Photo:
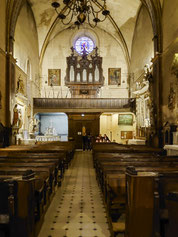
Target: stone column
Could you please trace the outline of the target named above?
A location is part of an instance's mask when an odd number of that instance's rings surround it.
[[[6,100],[6,118],[8,128],[10,125],[11,127],[12,120],[13,106],[15,102],[15,91],[16,87],[15,82],[15,67],[16,61],[11,54],[7,54],[6,59],[6,71],[7,69],[6,78],[6,89],[7,93]]]
[[[153,120],[152,129],[154,133],[153,144],[153,146],[157,147],[161,147],[163,143],[162,136],[162,69],[161,71],[162,61],[161,54],[157,53],[156,54],[156,55],[152,61],[153,63],[153,77],[151,93],[152,101],[152,110]]]

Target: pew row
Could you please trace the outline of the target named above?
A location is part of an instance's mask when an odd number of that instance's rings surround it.
[[[64,173],[74,155],[74,145],[69,143],[69,146],[59,143],[53,144],[40,144],[33,146],[11,146],[5,149],[0,149],[0,189],[1,193],[0,202],[7,205],[0,205],[0,236],[15,237],[36,237],[38,234],[43,221],[44,215],[52,199],[57,188],[61,184]],[[13,200],[12,202],[8,200]]]
[[[128,237],[156,237],[154,236],[168,237],[177,236],[178,230],[178,171],[172,172],[165,171],[157,172],[151,172],[147,170],[140,172],[136,169],[130,169],[128,168],[126,172],[127,193],[126,204],[126,225],[125,236]]]
[[[114,236],[119,232],[125,233],[125,224],[126,206],[126,197],[127,193],[126,186],[126,171],[129,166],[136,168],[141,172],[147,170],[150,172],[174,172],[178,171],[178,157],[167,157],[164,152],[160,149],[149,148],[142,146],[134,147],[134,151],[127,146],[119,146],[119,150],[115,143],[116,150],[112,150],[113,145],[111,143],[110,145],[106,144],[99,145],[94,146],[98,148],[93,152],[94,166],[96,170],[96,176],[99,184],[103,193],[103,197],[106,205],[108,216],[111,227]],[[104,152],[102,149],[104,145]]]

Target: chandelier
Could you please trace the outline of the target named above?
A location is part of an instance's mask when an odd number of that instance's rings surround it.
[[[99,22],[103,22],[110,13],[107,9],[106,4],[106,0],[63,0],[64,5],[63,9],[61,9],[59,13],[57,8],[61,7],[59,3],[55,1],[52,2],[52,7],[54,7],[58,15],[58,17],[64,25],[68,25],[69,24],[74,20],[74,24],[79,27],[81,25],[85,22],[87,22],[92,28],[96,27]]]

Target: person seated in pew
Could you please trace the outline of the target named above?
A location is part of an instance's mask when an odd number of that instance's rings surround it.
[[[107,135],[105,134],[104,133],[103,142],[110,142],[110,141]]]
[[[101,134],[100,133],[98,137],[96,137],[96,142],[98,143],[102,143],[104,138],[103,138]]]

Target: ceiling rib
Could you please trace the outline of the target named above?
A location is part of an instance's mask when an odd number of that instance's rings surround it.
[[[114,20],[110,14],[108,17],[108,18],[115,29],[118,35],[122,45],[123,45],[123,52],[126,59],[127,65],[128,63],[128,69],[130,65],[130,60],[129,51],[125,40],[123,35],[120,30],[117,24]],[[55,27],[59,20],[58,15],[53,22],[50,28],[47,33],[41,49],[40,56],[40,68],[41,68],[44,55],[46,49],[51,35]],[[61,11],[60,13],[64,13],[67,9],[66,5]],[[99,3],[98,6],[99,7],[101,7]]]

